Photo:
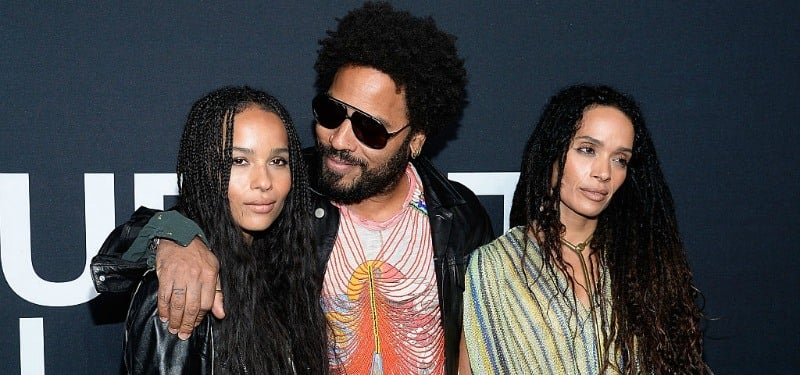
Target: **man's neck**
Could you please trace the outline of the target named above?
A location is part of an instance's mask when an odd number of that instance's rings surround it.
[[[387,191],[365,199],[363,201],[344,206],[354,214],[364,219],[377,222],[383,222],[393,217],[402,209],[409,191],[411,189],[407,173],[402,173],[398,178],[397,182]]]

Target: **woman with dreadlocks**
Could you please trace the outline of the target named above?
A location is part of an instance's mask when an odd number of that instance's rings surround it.
[[[663,176],[653,144],[635,100],[606,86],[578,85],[564,89],[552,97],[527,144],[512,207],[511,220],[516,227],[472,255],[466,278],[464,332],[470,368],[477,374],[567,373],[572,374],[704,373],[708,370],[702,358],[701,312],[695,303],[699,292],[693,287],[691,274],[677,225],[672,196]]]
[[[274,97],[248,87],[229,87],[216,90],[194,103],[188,116],[180,143],[177,167],[179,193],[176,211],[197,223],[205,234],[199,237],[213,250],[220,263],[220,282],[225,291],[226,318],[221,321],[207,315],[188,340],[183,341],[168,332],[167,324],[159,320],[157,313],[158,282],[154,271],[148,273],[133,296],[126,324],[125,359],[127,370],[133,374],[169,373],[174,374],[323,374],[327,372],[325,325],[319,302],[320,287],[315,278],[308,211],[310,207],[306,172],[301,157],[300,143],[288,113]],[[157,213],[151,220],[160,220],[174,212]]]

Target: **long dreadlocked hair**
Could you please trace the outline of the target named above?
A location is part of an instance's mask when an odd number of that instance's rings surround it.
[[[306,170],[302,160],[300,141],[287,111],[272,95],[246,87],[225,87],[212,92],[195,102],[188,116],[180,144],[177,167],[179,182],[178,209],[203,229],[220,264],[220,281],[225,291],[226,319],[213,322],[220,339],[215,344],[215,367],[218,372],[226,373],[305,374],[322,374],[327,373],[325,325],[319,301],[320,287],[314,276],[314,258],[312,250],[309,213],[311,208]],[[227,193],[232,163],[232,145],[235,115],[253,106],[275,114],[281,119],[288,136],[292,186],[280,215],[267,230],[254,234],[251,245],[246,242],[241,230],[232,217]]]
[[[593,254],[598,255],[609,271],[611,283],[611,321],[604,333],[604,352],[607,357],[600,366],[606,371],[610,365],[609,348],[613,342],[626,374],[641,373],[701,373],[707,369],[702,357],[702,333],[698,325],[702,314],[696,303],[699,292],[692,284],[692,277],[678,228],[672,196],[662,173],[653,143],[637,104],[632,98],[607,86],[577,85],[564,89],[551,98],[526,145],[521,168],[521,175],[514,195],[511,213],[512,226],[525,225],[535,236],[548,273],[563,272],[573,283],[563,259],[560,239],[566,229],[560,220],[560,188],[551,181],[562,181],[567,152],[586,111],[597,106],[612,106],[625,113],[634,125],[633,156],[629,162],[626,180],[614,195],[608,207],[600,214],[591,244]],[[597,287],[595,293],[603,294],[603,288]]]

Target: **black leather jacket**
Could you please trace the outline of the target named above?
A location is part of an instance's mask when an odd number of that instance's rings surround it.
[[[212,318],[208,316],[197,326],[188,340],[182,341],[175,335],[168,332],[167,324],[160,321],[157,312],[157,300],[158,282],[154,271],[148,271],[134,293],[127,315],[124,348],[124,358],[127,370],[131,375],[146,374],[213,374],[214,342],[218,339],[213,328]]]
[[[412,161],[422,183],[429,216],[434,252],[434,261],[445,340],[445,374],[457,374],[459,346],[463,322],[463,307],[464,275],[472,252],[495,237],[488,215],[476,196],[462,184],[447,180],[423,155]],[[136,263],[126,262],[119,258],[129,247],[142,228],[156,211],[142,207],[136,211],[129,221],[116,229],[106,240],[99,254],[93,258],[91,266],[93,279],[98,292],[121,292],[129,290],[137,284],[148,267],[144,261]],[[313,217],[318,270],[317,274],[321,281],[338,232],[339,210],[326,198],[312,187],[316,194]],[[311,173],[319,170],[315,148],[308,148],[303,152]],[[318,180],[312,176],[311,181]]]

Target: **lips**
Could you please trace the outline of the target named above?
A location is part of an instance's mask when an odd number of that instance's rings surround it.
[[[358,165],[357,163],[353,163],[331,156],[325,157],[325,162],[328,167],[333,170],[341,173],[345,172],[349,169]]]
[[[584,188],[580,188],[581,193],[589,199],[596,202],[601,202],[605,200],[608,194],[608,190],[604,189]]]
[[[255,213],[262,214],[268,214],[274,209],[276,201],[258,201],[256,202],[245,203],[245,206],[250,210]]]

